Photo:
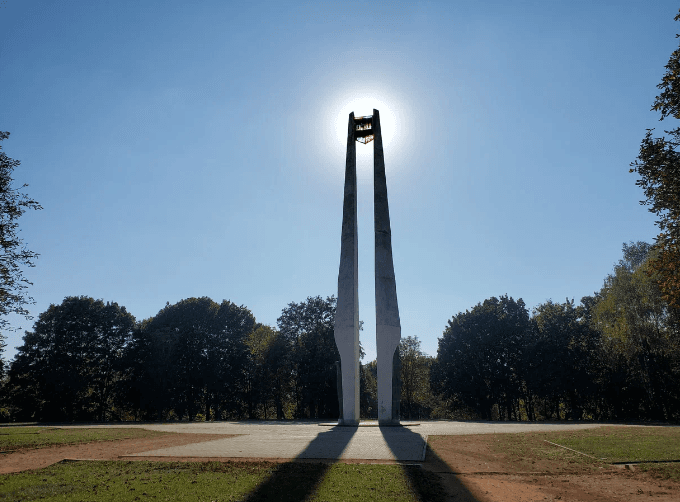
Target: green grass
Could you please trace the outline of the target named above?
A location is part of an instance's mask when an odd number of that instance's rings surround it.
[[[556,471],[567,471],[574,467],[596,470],[604,466],[618,462],[635,462],[680,460],[680,428],[672,427],[627,427],[607,426],[588,430],[509,434],[497,434],[489,438],[492,449],[507,456],[518,465],[527,470],[532,470],[533,460],[552,460],[562,463]],[[637,463],[637,469],[648,472],[657,477],[680,480],[680,463],[657,464],[653,463]],[[545,440],[567,447],[595,458],[591,458],[548,444]]]
[[[0,501],[72,501],[91,500],[104,501],[147,500],[170,501],[184,500],[201,501],[229,501],[246,500],[250,502],[270,500],[287,501],[307,500],[329,502],[350,500],[412,502],[423,500],[442,500],[435,475],[416,468],[393,465],[299,463],[276,464],[269,462],[247,463],[243,462],[209,463],[94,461],[59,463],[41,470],[0,476]],[[430,493],[423,494],[422,486],[432,486]]]
[[[604,460],[609,463],[620,462],[636,462],[647,461],[680,460],[680,428],[670,427],[602,427],[589,431],[552,433],[554,440],[545,438],[553,442]]]
[[[107,441],[131,438],[145,438],[169,434],[167,433],[134,428],[69,428],[65,429],[36,427],[0,427],[0,451],[9,452],[21,449],[29,449],[42,448],[58,444],[63,444],[67,445],[85,443],[96,441]]]

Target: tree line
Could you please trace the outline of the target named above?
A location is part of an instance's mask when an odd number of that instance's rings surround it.
[[[432,370],[432,388],[458,412],[487,419],[508,420],[564,419],[629,420],[633,419],[675,421],[680,420],[680,323],[664,299],[653,266],[656,253],[649,244],[639,242],[623,246],[624,257],[605,280],[602,289],[593,295],[582,298],[579,305],[567,299],[564,303],[547,302],[536,307],[531,317],[522,300],[506,296],[488,299],[471,309],[452,318],[439,341],[438,354]]]
[[[222,420],[229,419],[337,419],[339,412],[337,385],[339,356],[333,334],[336,297],[308,297],[304,302],[288,304],[277,321],[277,329],[256,322],[250,310],[226,300],[219,304],[206,297],[185,299],[173,305],[167,304],[155,317],[139,322],[123,307],[111,302],[81,296],[65,298],[60,305],[52,305],[37,318],[32,331],[27,331],[15,358],[0,381],[0,421]],[[422,390],[427,378],[430,358],[421,353],[418,338],[407,337],[401,347],[405,398],[403,407],[409,415],[422,415]],[[377,419],[377,373],[376,360],[361,366],[361,417]]]
[[[250,309],[225,300],[218,304],[208,297],[186,299],[161,309],[155,317],[138,322],[122,305],[82,296],[68,298],[39,315],[2,380],[0,391],[0,419],[16,421],[202,420],[249,419],[338,419],[337,379],[339,357],[333,335],[336,298],[309,297],[301,303],[289,303],[277,321],[277,329],[257,323]],[[599,291],[576,302],[545,302],[529,312],[523,301],[508,296],[492,297],[450,318],[439,341],[436,358],[423,354],[418,336],[403,337],[399,349],[401,364],[401,414],[404,419],[447,418],[475,418],[499,420],[654,420],[677,421],[680,417],[680,322],[664,298],[653,264],[657,251],[648,243],[623,244],[623,256]],[[377,375],[376,360],[361,366],[361,418],[377,418]]]
[[[82,296],[65,298],[61,305],[52,305],[38,317],[32,331],[26,333],[3,381],[2,397],[4,417],[18,421],[31,420],[48,421],[214,419],[283,418],[338,418],[335,361],[339,359],[333,336],[335,298],[310,297],[305,302],[289,304],[278,320],[278,330],[258,323],[249,309],[226,300],[219,304],[206,297],[185,299],[173,305],[168,304],[153,317],[139,323],[123,306]]]

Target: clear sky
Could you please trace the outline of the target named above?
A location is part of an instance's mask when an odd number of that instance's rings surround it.
[[[286,304],[337,294],[347,115],[379,108],[383,124],[394,260],[403,336],[418,335],[427,354],[436,355],[437,341],[451,317],[492,296],[509,295],[533,308],[546,300],[579,299],[598,290],[620,256],[623,242],[654,239],[654,216],[637,203],[644,196],[629,171],[647,127],[664,128],[650,108],[671,52],[678,47],[677,1],[599,1],[261,2],[119,1],[115,2],[6,0],[0,3],[0,129],[12,133],[2,146],[9,157],[22,161],[14,176],[45,209],[25,214],[19,222],[26,246],[41,256],[28,272],[35,316],[67,296],[84,295],[123,305],[139,320],[153,316],[167,303],[199,295],[247,306],[259,322],[274,326]],[[360,317],[366,323],[361,338],[369,361],[376,357],[373,261],[372,144],[358,144]],[[24,332],[8,333],[6,358],[12,358]],[[30,330],[33,322],[16,320],[16,324]]]

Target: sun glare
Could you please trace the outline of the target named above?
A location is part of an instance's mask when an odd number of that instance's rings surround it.
[[[385,148],[389,145],[394,135],[395,120],[394,115],[388,107],[380,100],[370,97],[355,98],[345,104],[337,115],[336,124],[336,135],[341,144],[345,146],[347,141],[348,119],[349,113],[354,112],[355,117],[368,116],[373,114],[373,109],[379,110],[383,141]]]
[[[338,146],[344,151],[346,146],[347,136],[348,117],[350,112],[354,112],[355,117],[373,115],[373,109],[377,109],[380,113],[380,118],[383,141],[383,145],[385,149],[393,147],[396,139],[399,135],[399,129],[398,119],[393,109],[384,98],[368,94],[358,96],[355,94],[350,97],[346,97],[337,101],[335,117],[335,134],[338,142]],[[372,151],[372,146],[369,142],[366,146],[357,145],[357,154],[362,154],[364,149]]]
[[[380,86],[374,85],[367,85],[357,88],[347,88],[337,91],[323,101],[320,122],[322,124],[323,150],[322,156],[332,162],[333,171],[340,179],[344,175],[345,157],[346,151],[349,113],[354,112],[355,117],[372,115],[375,108],[380,112],[381,126],[386,165],[386,169],[392,174],[404,169],[409,163],[405,161],[412,146],[410,123],[410,104],[406,96],[397,91],[375,90]],[[375,141],[366,144],[356,143],[357,170],[360,180],[370,180],[373,169],[373,158]],[[334,177],[334,183],[339,181]]]

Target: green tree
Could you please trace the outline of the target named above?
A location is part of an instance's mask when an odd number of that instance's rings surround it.
[[[431,398],[429,377],[431,362],[431,358],[424,354],[421,349],[421,343],[417,336],[409,336],[401,339],[399,349],[401,364],[401,409],[409,420],[415,415],[419,418],[428,416],[431,403]]]
[[[596,321],[601,332],[611,338],[633,343],[635,338],[640,342],[665,330],[668,317],[667,307],[654,272],[651,265],[655,258],[651,245],[642,241],[623,245],[623,257],[614,268],[614,273],[607,276],[599,295],[600,299],[595,309]]]
[[[4,338],[1,334],[0,337],[0,390],[2,387],[2,382],[4,381],[5,373],[5,363],[3,358],[2,357],[3,352],[6,346],[6,343],[4,342]]]
[[[13,404],[19,407],[20,419],[39,420],[107,420],[116,417],[117,383],[124,371],[124,352],[131,339],[135,324],[134,317],[116,303],[111,303],[82,296],[78,297],[66,297],[61,305],[52,305],[38,317],[31,332],[27,331],[9,372],[9,390]]]
[[[0,336],[0,422],[8,421],[10,417],[10,412],[11,404],[8,398],[8,387],[7,376],[5,367],[5,363],[1,356],[4,346],[2,338]]]
[[[522,354],[531,333],[531,325],[528,312],[523,301],[505,295],[499,298],[493,297],[477,305],[470,311],[458,314],[452,318],[439,341],[437,358],[431,373],[431,384],[434,391],[445,399],[452,399],[461,403],[484,418],[516,418],[520,416],[519,401],[523,394],[522,389],[523,376],[522,371],[524,361]]]
[[[623,251],[624,256],[614,268],[614,273],[607,276],[594,309],[593,324],[602,334],[603,349],[608,352],[610,388],[614,398],[612,403],[615,418],[646,418],[665,419],[674,413],[678,380],[677,368],[678,360],[678,335],[672,328],[667,304],[661,291],[654,266],[658,251],[646,242],[624,244]]]
[[[285,340],[281,334],[269,326],[258,324],[254,330],[247,336],[246,341],[249,351],[249,363],[247,369],[249,386],[248,390],[249,416],[267,419],[270,406],[274,408],[276,419],[285,419],[285,409],[289,408],[290,403],[288,397],[290,393],[290,369]],[[256,412],[259,407],[263,413]]]
[[[555,303],[550,300],[534,308],[532,320],[535,329],[526,351],[525,377],[527,394],[525,399],[527,414],[530,420],[536,420],[536,407],[542,404],[542,417],[558,419],[568,418],[579,420],[583,418],[585,404],[591,401],[594,391],[591,370],[595,338],[587,319],[588,315],[587,304],[588,300],[584,298],[581,305],[575,306],[573,300],[566,299],[565,303]]]
[[[175,367],[178,341],[181,335],[172,328],[167,326],[162,328],[151,324],[153,317],[141,322],[126,353],[127,366],[131,376],[129,380],[130,384],[126,396],[129,406],[137,412],[136,416],[146,419],[164,420],[175,404],[174,388],[176,376]]]
[[[660,231],[656,239],[655,246],[658,252],[651,267],[660,274],[658,278],[663,296],[675,313],[676,323],[680,315],[680,195],[680,153],[677,148],[680,144],[680,126],[664,131],[669,137],[653,138],[653,129],[648,129],[640,147],[639,155],[631,165],[630,172],[636,172],[640,177],[636,183],[643,189],[646,198],[640,204],[652,206],[648,209],[660,219],[656,223]],[[661,113],[660,121],[667,118],[680,119],[680,47],[672,53],[666,67],[666,73],[657,87],[662,91],[655,99],[652,109]],[[680,21],[680,13],[674,19]]]
[[[27,294],[27,289],[32,283],[24,277],[22,267],[34,267],[34,261],[39,255],[27,249],[18,234],[18,220],[24,213],[28,209],[38,210],[43,208],[36,202],[20,191],[28,185],[24,184],[18,189],[12,186],[13,181],[12,174],[15,168],[20,165],[20,161],[10,158],[3,151],[0,143],[0,246],[1,250],[0,259],[0,331],[8,330],[9,322],[6,318],[7,314],[14,313],[30,319],[29,312],[25,309],[25,305],[35,303],[32,297]],[[0,132],[0,142],[9,137],[9,132]],[[2,335],[0,335],[0,359],[2,355]]]
[[[334,337],[334,324],[336,300],[333,296],[324,299],[318,297],[308,297],[306,301],[299,303],[292,302],[283,311],[277,322],[281,334],[287,342],[290,360],[292,390],[295,403],[295,416],[311,418],[336,418],[339,414],[339,406],[337,394],[337,372],[335,363],[340,360]]]
[[[369,419],[378,419],[377,394],[377,360],[373,360],[366,364],[360,364],[360,418]]]
[[[172,410],[179,418],[187,417],[192,421],[199,412],[207,419],[213,417],[222,418],[223,410],[228,416],[239,417],[245,412],[242,408],[247,392],[247,378],[248,348],[245,341],[255,324],[255,319],[248,309],[225,300],[220,305],[206,297],[185,299],[173,305],[167,304],[157,315],[143,323],[130,357],[137,362],[136,379],[139,383],[140,404],[147,409],[147,413],[156,413],[161,418]]]

